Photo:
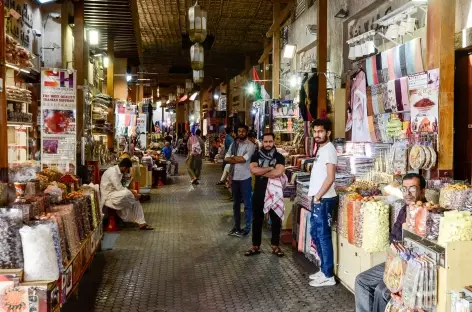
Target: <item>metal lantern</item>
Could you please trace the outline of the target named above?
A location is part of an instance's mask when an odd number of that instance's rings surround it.
[[[179,96],[184,94],[185,92],[184,88],[182,86],[178,85],[177,86],[177,95],[179,95]]]
[[[204,67],[204,50],[203,46],[198,43],[194,44],[190,49],[191,66],[193,70],[202,70]]]
[[[193,73],[193,82],[194,80],[195,84],[199,84],[203,83],[204,77],[204,71],[202,70],[194,70]]]
[[[193,89],[194,85],[191,79],[186,79],[185,84],[185,88],[187,92],[189,92]]]
[[[190,7],[188,12],[189,20],[189,37],[192,42],[196,42],[203,43],[207,36],[207,12],[201,8],[198,4],[198,0],[194,6]]]

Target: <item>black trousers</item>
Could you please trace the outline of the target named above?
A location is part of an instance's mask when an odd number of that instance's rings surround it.
[[[262,230],[264,218],[264,210],[263,212],[264,205],[263,201],[259,201],[255,202],[253,201],[253,219],[252,238],[253,246],[260,246],[262,237]],[[272,235],[271,244],[274,246],[279,246],[280,242],[281,220],[279,216],[271,209],[269,212],[269,214],[272,224]]]

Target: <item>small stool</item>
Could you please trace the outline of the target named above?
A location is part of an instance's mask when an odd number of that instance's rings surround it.
[[[107,208],[108,216],[108,224],[106,228],[105,229],[106,232],[115,232],[120,231],[120,229],[116,221],[117,214],[115,209],[108,207],[105,206],[106,210]]]

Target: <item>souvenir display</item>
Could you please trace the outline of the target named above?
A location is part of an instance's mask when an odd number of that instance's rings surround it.
[[[414,169],[418,169],[422,168],[425,165],[426,157],[425,151],[422,145],[416,145],[411,148],[409,156],[409,160],[410,166]]]
[[[438,243],[442,245],[445,245],[450,242],[459,241],[472,241],[472,217],[470,212],[466,211],[446,211],[441,219],[439,232]]]
[[[23,268],[23,255],[21,237],[19,232],[23,222],[23,213],[21,209],[11,208],[0,208],[0,269],[8,269]]]
[[[444,208],[452,210],[460,210],[464,208],[466,204],[467,199],[472,189],[466,185],[462,184],[450,184],[440,190],[439,205]]]

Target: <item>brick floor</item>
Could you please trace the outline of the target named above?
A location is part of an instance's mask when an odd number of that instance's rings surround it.
[[[157,229],[151,232],[144,232],[133,229],[122,230],[113,250],[98,253],[89,272],[84,277],[79,288],[79,297],[68,302],[62,310],[68,312],[79,312],[193,311],[354,311],[354,296],[341,285],[319,289],[308,286],[308,275],[315,271],[315,267],[288,245],[283,247],[286,254],[285,258],[278,258],[270,253],[270,240],[265,232],[262,248],[264,252],[257,256],[245,257],[244,253],[250,246],[250,238],[243,239],[227,236],[232,224],[232,203],[227,200],[227,193],[220,187],[215,186],[221,172],[221,165],[205,164],[201,186],[191,186],[182,164],[180,176],[173,178],[173,184],[162,187],[153,195],[150,203],[143,204],[147,221]]]

